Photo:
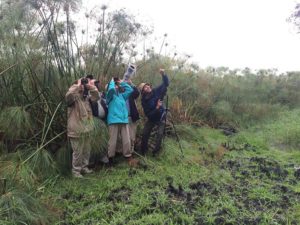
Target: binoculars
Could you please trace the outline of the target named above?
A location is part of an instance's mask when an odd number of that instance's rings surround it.
[[[88,84],[89,80],[88,79],[84,77],[85,78],[81,78],[81,85],[85,85]]]
[[[135,72],[136,71],[136,67],[134,65],[130,64],[129,64],[125,73],[124,72],[123,80],[125,81],[131,78]]]
[[[81,85],[83,85],[84,86],[83,97],[85,100],[88,95],[89,93],[88,87],[87,89],[86,84],[88,84],[89,80],[86,78],[82,78],[81,81]]]

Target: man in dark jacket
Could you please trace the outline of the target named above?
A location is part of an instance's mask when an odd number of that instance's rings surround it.
[[[126,102],[126,104],[128,111],[129,130],[129,133],[131,145],[131,152],[135,151],[134,150],[135,142],[136,138],[137,122],[140,119],[138,110],[136,104],[136,99],[139,97],[140,93],[137,87],[133,85],[132,81],[129,79],[128,78],[127,83],[132,87],[133,91]]]
[[[148,150],[148,142],[151,132],[155,125],[159,126],[158,127],[158,131],[156,136],[156,140],[155,147],[153,151],[154,156],[160,151],[162,139],[164,134],[165,122],[166,110],[162,104],[162,100],[165,94],[166,94],[167,88],[169,84],[169,79],[165,73],[164,69],[160,69],[160,73],[162,77],[162,84],[157,87],[152,89],[150,84],[146,83],[141,83],[139,86],[142,96],[142,105],[144,112],[148,119],[144,126],[141,147],[141,152],[144,156]]]

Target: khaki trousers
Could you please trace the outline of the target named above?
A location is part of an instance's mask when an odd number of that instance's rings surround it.
[[[130,157],[131,155],[131,153],[130,148],[131,148],[129,132],[129,128],[128,124],[113,124],[109,125],[109,134],[108,153],[108,157],[111,158],[115,156],[117,143],[118,135],[120,131],[122,142],[122,152],[125,157]]]
[[[72,147],[73,152],[72,157],[72,172],[75,173],[79,173],[88,166],[89,162],[90,153],[91,149],[90,140],[91,142],[90,137],[84,136],[86,137],[74,138],[70,138],[70,142]]]
[[[128,127],[129,125],[129,134],[131,146],[130,149],[131,153],[135,152],[134,151],[134,147],[136,138],[137,126],[137,122],[132,123],[131,117],[128,117],[129,122]],[[121,146],[122,144],[120,140],[121,140],[121,132],[119,131],[117,144],[116,151],[118,153],[122,153],[122,146]]]

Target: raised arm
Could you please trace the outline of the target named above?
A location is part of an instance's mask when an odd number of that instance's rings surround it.
[[[162,77],[162,84],[155,88],[155,93],[156,91],[157,96],[161,96],[165,91],[166,93],[167,88],[169,85],[169,81],[168,77],[163,69],[160,69],[160,73]]]
[[[76,84],[75,84],[71,86],[65,96],[65,99],[67,106],[71,107],[80,97],[80,86]]]
[[[131,97],[134,99],[137,99],[139,97],[140,93],[137,87],[133,86],[131,86],[133,90],[132,95],[131,93]]]
[[[116,92],[115,87],[115,83],[113,79],[112,79],[108,85],[107,93],[106,94],[106,98],[107,104],[112,100],[113,96]]]
[[[131,86],[125,82],[121,82],[120,85],[123,89],[124,87],[124,92],[122,94],[125,100],[127,100],[132,92],[133,92],[133,90]]]

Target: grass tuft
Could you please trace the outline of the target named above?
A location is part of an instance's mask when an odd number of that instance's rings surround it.
[[[12,140],[29,137],[32,133],[34,127],[33,126],[32,120],[29,113],[22,107],[17,106],[15,107],[8,107],[3,110],[0,114],[0,128],[4,133],[4,138]]]

